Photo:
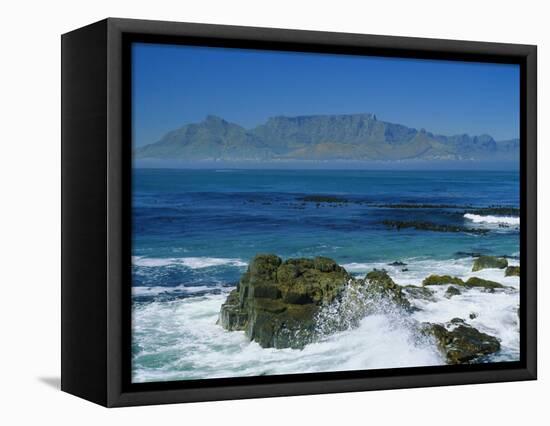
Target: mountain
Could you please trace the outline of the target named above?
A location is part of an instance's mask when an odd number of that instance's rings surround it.
[[[233,161],[254,160],[259,161],[282,160],[378,160],[389,161],[418,159],[423,160],[515,160],[519,158],[519,139],[496,142],[490,135],[470,136],[466,134],[450,136],[437,135],[423,129],[419,130],[401,125],[378,120],[374,114],[351,114],[347,115],[323,115],[288,117],[281,116],[269,118],[266,122],[252,129],[248,129],[215,116],[209,116],[200,123],[189,124],[168,133],[159,141],[136,149],[134,153],[136,159],[197,160],[218,160]]]

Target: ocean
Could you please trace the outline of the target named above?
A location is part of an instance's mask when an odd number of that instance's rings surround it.
[[[519,207],[519,173],[515,171],[388,171],[340,170],[199,170],[135,168],[133,172],[132,317],[132,381],[143,382],[436,365],[445,363],[436,347],[420,338],[410,322],[445,322],[456,317],[465,318],[473,327],[501,339],[501,350],[485,361],[511,361],[519,359],[518,277],[504,277],[504,270],[488,269],[472,273],[473,256],[479,254],[507,256],[510,265],[519,265],[519,219],[516,214],[481,214],[477,209],[493,206]],[[419,309],[407,321],[392,317],[395,313],[371,315],[363,319],[358,327],[331,335],[302,349],[265,349],[247,339],[243,332],[228,332],[216,324],[220,307],[253,257],[259,253],[273,253],[283,258],[326,256],[332,258],[354,275],[361,276],[374,268],[385,269],[399,285],[419,285],[429,274],[447,274],[464,278],[475,276],[493,280],[517,290],[491,293],[473,289],[448,299],[444,296],[445,286],[434,287],[436,301],[411,300]],[[404,222],[428,224],[435,229],[390,226]],[[407,265],[388,265],[394,262],[401,262]]]

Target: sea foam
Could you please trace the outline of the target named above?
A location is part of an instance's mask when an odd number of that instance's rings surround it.
[[[155,302],[133,307],[134,338],[138,348],[133,357],[133,378],[135,382],[267,375],[382,368],[391,368],[434,365],[443,364],[443,360],[434,345],[419,341],[411,329],[404,327],[389,314],[380,313],[363,318],[357,327],[328,336],[320,341],[306,346],[303,350],[287,348],[283,349],[263,348],[255,342],[250,342],[241,331],[228,332],[216,324],[220,306],[225,299],[225,295],[209,295],[203,297],[177,300],[166,302]],[[163,358],[162,366],[153,360]]]
[[[401,259],[407,266],[393,266],[380,262],[349,263],[343,266],[359,278],[374,268],[386,270],[397,284],[421,286],[424,278],[431,274],[448,274],[465,279],[474,276],[498,282],[507,287],[489,292],[479,288],[461,289],[462,293],[449,299],[445,297],[446,285],[429,287],[434,293],[432,300],[411,298],[411,303],[421,309],[404,319],[399,312],[383,311],[366,316],[353,327],[324,337],[317,342],[307,345],[303,350],[264,348],[251,341],[240,331],[229,332],[216,324],[221,304],[225,301],[229,287],[224,288],[221,294],[199,294],[197,286],[187,289],[198,292],[198,296],[136,305],[133,309],[133,334],[135,350],[133,360],[133,381],[138,382],[284,374],[433,365],[442,365],[444,361],[435,344],[421,339],[415,326],[423,322],[444,323],[455,317],[462,318],[479,330],[500,339],[502,351],[492,357],[494,361],[516,360],[519,356],[519,277],[506,277],[504,269],[488,269],[472,272],[473,258],[439,260],[415,258]],[[161,291],[161,288],[136,290],[143,293]],[[509,264],[517,266],[517,261],[509,258]]]
[[[203,257],[164,258],[150,258],[137,256],[133,256],[132,261],[133,265],[143,267],[162,267],[176,265],[181,265],[193,269],[198,269],[219,266],[231,266],[242,267],[247,266],[247,263],[238,258],[225,258]]]
[[[509,216],[498,216],[488,215],[486,216],[468,213],[466,213],[463,217],[475,223],[484,224],[484,223],[489,224],[501,224],[513,226],[519,225],[520,221],[519,217]]]

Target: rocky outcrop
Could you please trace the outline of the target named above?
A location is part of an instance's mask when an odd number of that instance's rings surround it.
[[[450,285],[445,292],[445,297],[449,299],[454,296],[462,294],[461,293],[461,292],[457,287]]]
[[[375,301],[382,299],[386,299],[400,308],[407,310],[414,310],[406,297],[403,287],[394,282],[385,270],[373,270],[367,274],[364,280],[364,291],[368,297]]]
[[[385,270],[374,270],[367,274],[364,279],[350,278],[345,289],[332,304],[323,306],[316,318],[317,323],[315,332],[319,338],[330,335],[336,332],[358,327],[362,319],[369,315],[378,314],[394,314],[398,315],[412,313],[418,309],[409,302],[408,297],[421,299],[433,296],[431,290],[426,288],[410,286],[401,286],[395,283]]]
[[[520,267],[518,266],[508,266],[505,271],[505,276],[520,276]]]
[[[492,281],[483,279],[476,277],[472,277],[465,281],[457,277],[453,277],[448,275],[431,275],[423,280],[423,286],[440,285],[447,285],[451,284],[456,286],[467,287],[481,287],[489,289],[501,288],[505,287],[503,285],[497,282]],[[453,292],[459,290],[457,289],[451,290],[450,286],[446,294],[446,296],[449,291]],[[459,292],[454,294],[461,294]]]
[[[315,317],[321,305],[331,303],[343,290],[351,276],[331,259],[322,257],[311,259],[290,259],[283,262],[279,257],[271,254],[263,254],[255,257],[242,277],[237,288],[231,292],[221,308],[219,323],[228,330],[244,330],[247,336],[264,347],[287,348],[285,347],[300,348],[314,339]]]
[[[435,275],[435,274],[427,277],[423,280],[422,284],[423,286],[436,285],[444,285],[451,284],[460,285],[460,286],[464,285],[464,281],[458,277],[454,277],[447,275]]]
[[[243,330],[249,338],[264,347],[287,348],[302,348],[319,337],[356,326],[364,316],[382,309],[396,309],[411,312],[415,310],[407,298],[403,287],[395,283],[385,270],[375,270],[368,273],[364,279],[353,278],[347,271],[330,258],[318,257],[311,259],[289,259],[284,261],[276,255],[262,254],[255,257],[241,278],[237,288],[230,293],[221,308],[219,322],[227,331]],[[428,297],[432,294],[431,290],[419,287],[418,290]]]
[[[325,257],[290,259],[284,261],[274,254],[260,254],[254,258],[240,280],[237,288],[230,292],[220,311],[219,322],[228,331],[239,330],[244,331],[247,337],[265,348],[301,348],[327,335],[358,326],[363,317],[377,312],[404,314],[418,310],[408,299],[434,300],[434,291],[427,286],[434,285],[448,285],[444,296],[450,298],[461,293],[461,289],[480,287],[491,291],[504,286],[495,282],[474,277],[464,281],[456,277],[432,275],[424,280],[424,286],[403,286],[396,284],[385,270],[372,270],[362,279],[353,277],[333,260]],[[478,358],[496,352],[501,346],[496,338],[480,332],[460,319],[454,319],[445,324],[422,324],[421,331],[426,335],[432,336],[450,364],[475,362]]]
[[[501,257],[489,256],[480,256],[474,260],[472,271],[475,272],[483,269],[494,268],[499,269],[503,269],[507,267],[508,263],[507,259]]]
[[[475,328],[467,324],[461,318],[456,318],[445,324],[424,324],[422,330],[424,334],[431,336],[436,340],[438,347],[444,356],[448,364],[457,364],[474,363],[483,357],[494,353],[500,350],[500,343],[497,338],[481,332]]]
[[[434,292],[430,289],[426,287],[422,287],[411,285],[403,286],[403,290],[408,298],[425,300],[428,301],[435,301]]]
[[[500,283],[475,277],[470,277],[464,284],[465,287],[480,287],[488,289],[503,288],[504,286]]]

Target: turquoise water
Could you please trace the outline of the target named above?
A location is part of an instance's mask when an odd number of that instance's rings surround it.
[[[519,254],[518,218],[506,218],[513,226],[503,226],[502,219],[479,215],[469,219],[464,213],[472,209],[496,205],[519,207],[519,172],[475,171],[451,171],[191,170],[135,169],[133,176],[133,223],[134,365],[135,379],[139,381],[164,380],[294,372],[332,370],[344,361],[325,353],[322,362],[314,363],[303,350],[299,358],[292,350],[266,350],[249,343],[238,333],[224,332],[214,321],[227,292],[235,285],[251,258],[258,253],[275,253],[283,258],[296,257],[329,256],[352,272],[360,275],[377,265],[383,267],[392,261],[406,261],[409,269],[385,266],[399,284],[418,284],[429,273],[452,273],[464,277],[472,267],[470,253],[506,255],[514,262]],[[389,221],[415,221],[463,227],[464,232],[439,232],[410,229],[395,230],[383,223]],[[425,353],[411,353],[404,365],[430,365],[439,362],[432,349]],[[353,368],[373,368],[384,365],[383,358],[392,365],[387,353],[379,360],[373,354],[365,364],[353,363],[365,352],[358,352],[349,361]],[[251,368],[249,373],[231,369],[230,360],[244,361],[248,355]],[[515,297],[502,300],[506,316],[518,303]],[[396,204],[433,205],[429,208],[390,208]],[[512,335],[508,355],[518,353]],[[330,196],[325,202],[309,196]],[[395,341],[407,340],[406,335],[399,335]],[[487,233],[466,232],[481,228]],[[267,353],[269,359],[256,365]]]

